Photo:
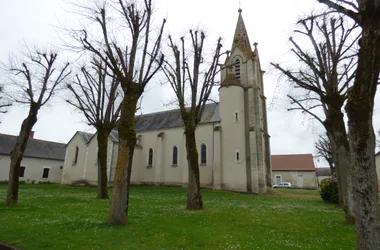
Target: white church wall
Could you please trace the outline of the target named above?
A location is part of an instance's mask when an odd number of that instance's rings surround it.
[[[61,184],[70,184],[74,181],[80,180],[84,178],[84,171],[86,162],[87,152],[87,147],[84,141],[80,135],[77,132],[74,137],[66,147],[66,151]],[[79,149],[76,163],[75,164],[76,146]]]
[[[97,183],[98,168],[97,153],[98,149],[96,133],[94,136],[88,144],[87,147],[87,157],[86,164],[84,170],[83,178],[92,184],[96,185]]]
[[[141,148],[135,148],[131,180],[133,184],[177,185],[185,185],[188,181],[188,168],[184,132],[183,128],[168,129],[151,131],[137,133],[140,135],[140,144]],[[212,186],[213,150],[213,124],[207,124],[205,125],[199,125],[196,134],[197,145],[199,156],[201,155],[200,149],[203,142],[207,147],[207,164],[200,166],[200,181],[202,186]],[[178,161],[177,165],[172,165],[173,157],[173,148],[175,145],[178,149]],[[153,148],[153,164],[150,166],[148,162],[150,148]],[[163,137],[157,136],[163,133]]]

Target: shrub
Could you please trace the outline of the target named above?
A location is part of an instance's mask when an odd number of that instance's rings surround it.
[[[321,189],[320,194],[322,199],[327,202],[331,203],[338,204],[339,200],[338,191],[338,187],[336,178],[327,178],[322,180],[320,185]]]

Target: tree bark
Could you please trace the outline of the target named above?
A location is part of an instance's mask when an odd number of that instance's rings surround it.
[[[353,195],[353,189],[351,177],[350,164],[350,156],[348,138],[345,126],[344,120],[344,116],[341,110],[343,103],[344,99],[337,97],[338,99],[327,104],[328,105],[328,109],[326,113],[326,119],[324,123],[326,128],[331,145],[332,154],[335,163],[336,173],[340,178],[338,180],[338,190],[342,199],[342,204],[339,204],[342,206],[345,213],[346,223],[349,224],[355,224],[355,217]]]
[[[202,197],[200,191],[200,181],[199,164],[199,160],[195,136],[195,129],[189,128],[185,125],[186,147],[187,152],[188,168],[189,175],[188,180],[187,206],[186,208],[190,210],[199,210],[203,209],[203,204]]]
[[[17,205],[18,200],[19,182],[19,172],[20,166],[23,156],[29,137],[31,131],[34,125],[37,121],[37,117],[40,106],[36,103],[32,102],[30,105],[28,117],[23,121],[19,135],[17,138],[16,143],[12,151],[10,156],[11,160],[9,173],[8,192],[7,190],[6,205]]]
[[[103,128],[99,128],[97,131],[98,151],[98,198],[103,199],[108,199],[109,197],[108,193],[107,178],[107,160],[108,142],[108,138],[110,131],[107,129]]]
[[[130,182],[132,169],[133,159],[133,155],[135,147],[136,141],[132,141],[128,146],[128,161],[126,177],[126,196],[125,207],[125,211],[126,215],[128,215],[129,207],[129,202],[130,186]]]
[[[375,149],[375,137],[372,124],[374,98],[379,77],[380,63],[380,24],[379,13],[375,13],[375,8],[371,8],[369,3],[366,10],[366,17],[362,23],[362,37],[359,43],[360,47],[355,82],[347,102],[346,109],[349,120],[349,138],[351,161],[351,166],[354,189],[354,194],[356,222],[356,227],[358,242],[358,249],[363,250],[369,250],[380,249],[380,212],[377,185],[377,177],[374,153]],[[380,7],[376,7],[378,12]]]
[[[129,191],[130,177],[132,165],[133,157],[133,153],[130,149],[136,144],[135,117],[138,96],[131,93],[126,94],[123,99],[118,127],[119,139],[118,156],[113,184],[113,190],[110,209],[110,214],[108,223],[111,225],[125,225],[127,222],[127,215],[128,210],[127,203],[129,199]]]

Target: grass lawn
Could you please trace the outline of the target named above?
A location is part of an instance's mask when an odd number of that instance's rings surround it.
[[[4,202],[7,185],[0,186],[0,241],[25,249],[171,249],[282,249],[356,249],[356,239],[354,227],[345,225],[343,212],[335,206],[323,203],[318,197],[315,191],[291,190],[276,190],[277,194],[265,195],[252,195],[218,191],[202,190],[206,210],[195,212],[185,210],[186,189],[178,188],[134,187],[131,192],[129,223],[127,227],[111,227],[107,225],[110,200],[97,200],[95,188],[65,186],[49,184],[40,185],[21,185],[19,203],[16,207],[5,207]]]

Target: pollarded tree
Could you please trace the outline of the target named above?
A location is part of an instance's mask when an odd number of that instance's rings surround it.
[[[324,14],[317,17],[313,16],[299,21],[301,28],[296,30],[294,36],[289,39],[293,46],[292,51],[299,63],[298,67],[285,67],[271,63],[274,67],[284,74],[297,92],[296,94],[288,94],[293,106],[288,110],[299,110],[310,115],[323,125],[326,130],[330,142],[337,175],[340,204],[345,212],[347,223],[353,224],[355,220],[352,186],[350,171],[350,161],[349,146],[342,108],[348,97],[348,92],[355,76],[356,58],[357,52],[355,45],[359,37],[355,33],[357,25],[351,24],[342,16]],[[300,46],[301,39],[308,41],[310,47]]]
[[[19,178],[19,169],[30,133],[37,120],[37,116],[41,107],[47,104],[51,99],[59,87],[66,79],[70,73],[69,68],[69,62],[57,69],[57,65],[61,65],[57,62],[58,56],[57,52],[43,52],[36,49],[33,51],[29,51],[25,58],[18,61],[13,57],[8,66],[8,72],[14,76],[11,79],[10,88],[7,92],[14,102],[29,106],[29,112],[27,117],[23,120],[20,131],[13,149],[10,156],[11,160],[9,174],[9,179],[7,196],[6,201],[6,205],[16,205],[18,200]]]
[[[218,61],[220,56],[221,44],[221,38],[218,39],[211,62],[206,62],[203,54],[205,35],[203,32],[195,31],[190,30],[191,43],[190,48],[191,53],[188,53],[184,37],[181,38],[181,44],[177,46],[169,35],[169,45],[171,49],[174,60],[172,62],[166,61],[163,67],[163,71],[176,96],[184,125],[186,144],[189,177],[188,182],[187,205],[187,209],[203,209],[203,203],[200,191],[200,183],[199,168],[198,153],[196,144],[195,133],[202,116],[206,102],[208,101],[212,90],[215,85],[215,77],[218,71]],[[187,104],[186,100],[187,98],[191,99]]]
[[[315,146],[317,150],[317,156],[319,157],[323,157],[328,163],[330,168],[331,174],[332,175],[334,175],[335,171],[334,163],[332,153],[331,144],[328,138],[327,138],[323,136],[319,136],[319,138],[317,142],[316,141]]]
[[[353,86],[350,90],[345,108],[348,118],[349,138],[351,162],[351,171],[353,179],[356,222],[356,227],[359,249],[380,249],[380,210],[377,186],[377,179],[375,159],[374,155],[375,147],[375,138],[372,121],[373,114],[374,100],[379,80],[380,70],[380,0],[317,0],[334,10],[350,18],[361,27],[361,37],[359,43],[358,63],[356,69],[356,74]]]
[[[85,26],[80,30],[72,30],[73,37],[79,39],[82,49],[95,55],[104,62],[120,84],[124,94],[121,105],[120,118],[118,124],[119,142],[118,157],[115,171],[109,219],[109,225],[126,225],[129,203],[129,190],[133,156],[134,149],[136,144],[135,115],[139,99],[143,93],[146,86],[154,76],[162,65],[164,57],[160,52],[162,35],[166,20],[164,19],[158,28],[156,37],[152,29],[152,0],[131,1],[123,0],[113,1],[99,1],[93,6],[78,6],[83,11],[82,15],[92,22],[91,29]]]
[[[74,98],[69,98],[66,101],[80,111],[86,118],[88,125],[93,126],[97,132],[98,154],[98,198],[108,199],[107,182],[107,160],[108,138],[110,133],[114,128],[119,117],[120,111],[120,102],[122,98],[120,91],[118,91],[119,83],[113,75],[109,76],[110,74],[108,67],[103,61],[92,58],[91,65],[90,67],[81,67],[81,74],[77,74],[75,80],[67,86]]]

